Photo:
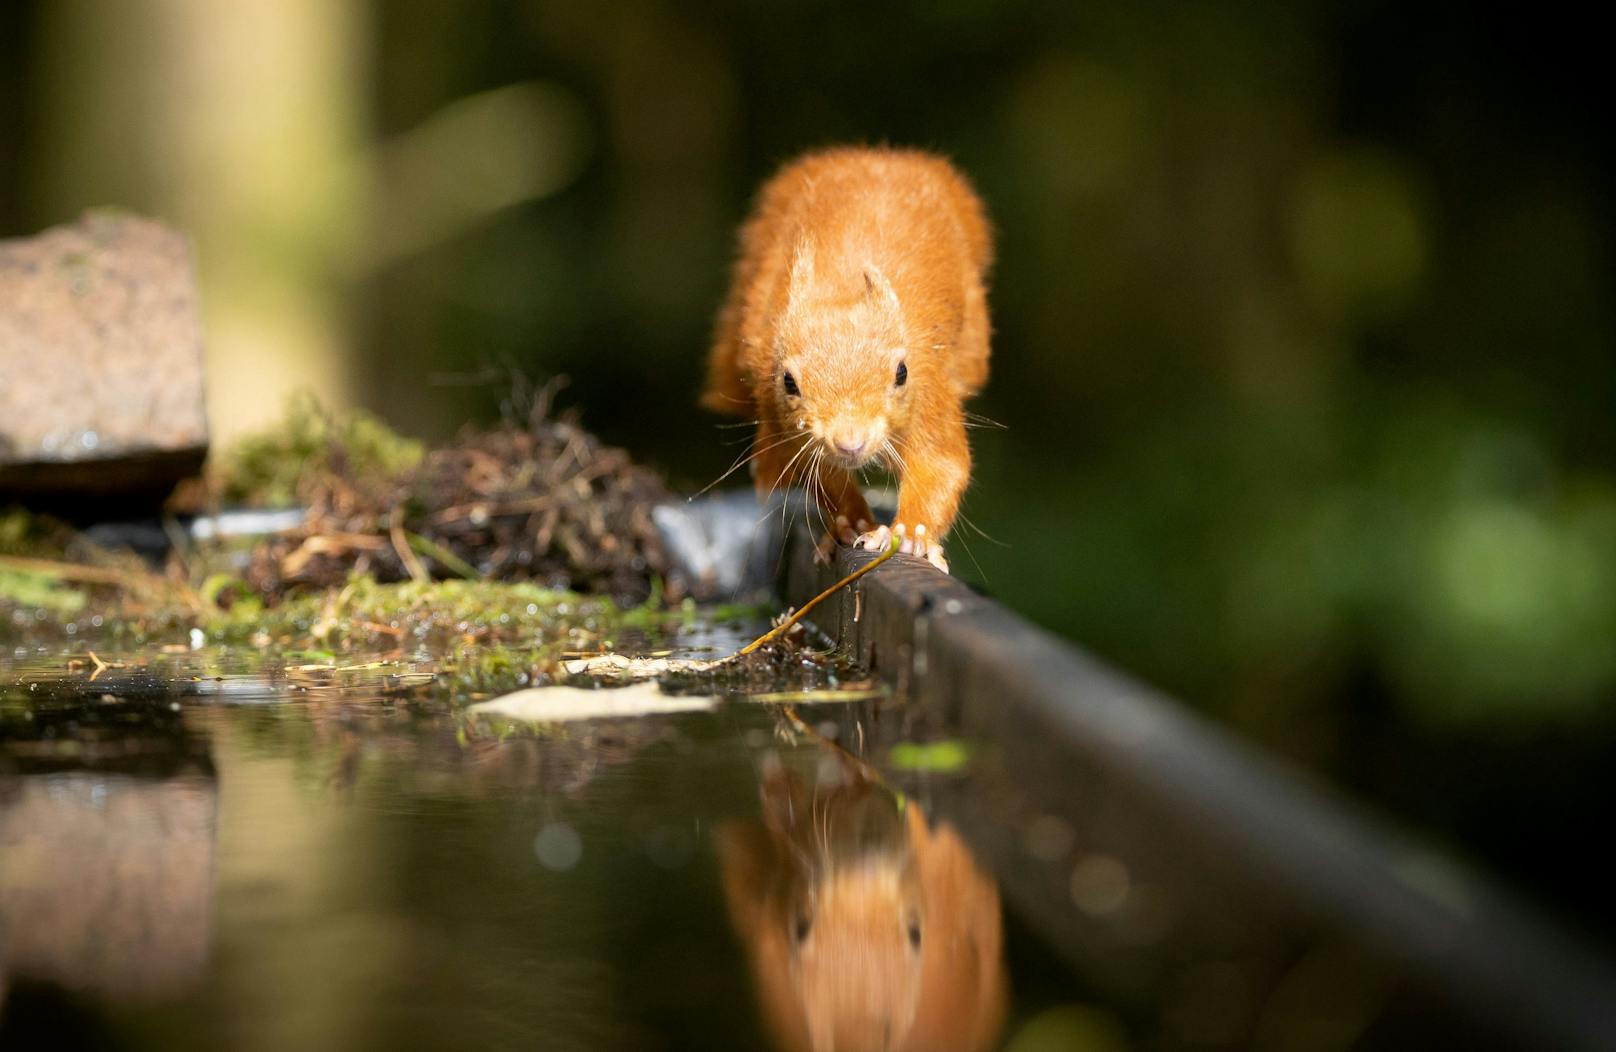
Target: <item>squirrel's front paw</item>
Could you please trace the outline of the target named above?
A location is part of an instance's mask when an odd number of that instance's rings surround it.
[[[950,572],[940,544],[928,537],[926,526],[918,523],[911,532],[902,522],[889,527],[882,526],[859,535],[854,543],[856,547],[877,551],[885,551],[895,536],[899,539],[899,552],[924,558],[945,573]]]
[[[869,523],[861,518],[857,524],[858,530],[854,529],[845,515],[836,515],[834,522],[834,526],[828,529],[816,546],[815,553],[815,563],[826,564],[832,561],[834,551],[837,545],[858,545],[862,538],[859,532],[868,528]]]
[[[882,525],[858,535],[853,542],[853,547],[880,552],[885,551],[890,545],[893,532],[888,526]]]
[[[916,524],[912,530],[908,530],[903,524],[897,524],[894,528],[896,533],[902,538],[899,547],[900,552],[924,558],[945,573],[949,573],[949,566],[939,542],[928,536],[926,524]]]

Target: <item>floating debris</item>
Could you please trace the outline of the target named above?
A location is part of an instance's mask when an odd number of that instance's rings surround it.
[[[624,687],[592,689],[562,685],[521,690],[469,707],[469,714],[481,716],[499,716],[523,721],[544,723],[602,719],[622,719],[709,710],[717,700],[710,696],[664,694],[655,682],[642,681]]]
[[[850,703],[882,699],[888,696],[889,691],[883,687],[851,689],[823,689],[767,692],[750,695],[749,701],[770,704],[799,704]]]
[[[716,662],[690,659],[670,658],[665,656],[647,657],[636,657],[615,653],[608,653],[589,657],[562,661],[562,668],[570,676],[580,676],[608,682],[657,678],[672,672],[703,672],[712,668]]]
[[[893,745],[888,754],[888,765],[895,770],[913,772],[925,772],[947,774],[964,772],[971,758],[974,749],[969,743],[957,740],[944,740],[928,743],[904,742]]]

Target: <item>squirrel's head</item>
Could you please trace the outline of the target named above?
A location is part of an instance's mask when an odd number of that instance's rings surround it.
[[[981,1052],[993,1044],[1003,1020],[1006,991],[998,892],[951,827],[931,828],[916,802],[899,811],[895,798],[858,775],[842,785],[809,787],[778,763],[763,774],[761,821],[729,823],[718,833],[720,871],[731,918],[747,950],[764,1019],[779,1048],[791,1052]]]
[[[805,242],[795,251],[786,306],[775,335],[773,376],[758,379],[770,389],[784,428],[809,433],[827,461],[853,471],[881,458],[894,463],[903,454],[896,437],[906,430],[913,390],[903,311],[896,292],[886,276],[873,264],[866,264],[852,288],[817,279],[812,246]]]

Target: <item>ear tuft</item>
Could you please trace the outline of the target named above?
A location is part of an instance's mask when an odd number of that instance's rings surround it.
[[[811,242],[805,238],[798,243],[793,256],[788,288],[788,303],[794,304],[800,301],[808,292],[812,285],[814,273],[814,250]]]
[[[866,263],[863,272],[867,296],[879,298],[888,309],[895,312],[899,309],[899,301],[896,292],[881,270],[872,263]]]

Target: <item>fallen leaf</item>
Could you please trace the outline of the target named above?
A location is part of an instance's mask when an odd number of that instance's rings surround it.
[[[706,710],[713,706],[715,699],[709,696],[682,695],[674,696],[663,694],[656,683],[642,681],[624,687],[603,689],[589,689],[566,686],[553,686],[523,689],[470,707],[469,712],[476,715],[491,715],[536,722],[553,722],[613,718],[628,718]]]

